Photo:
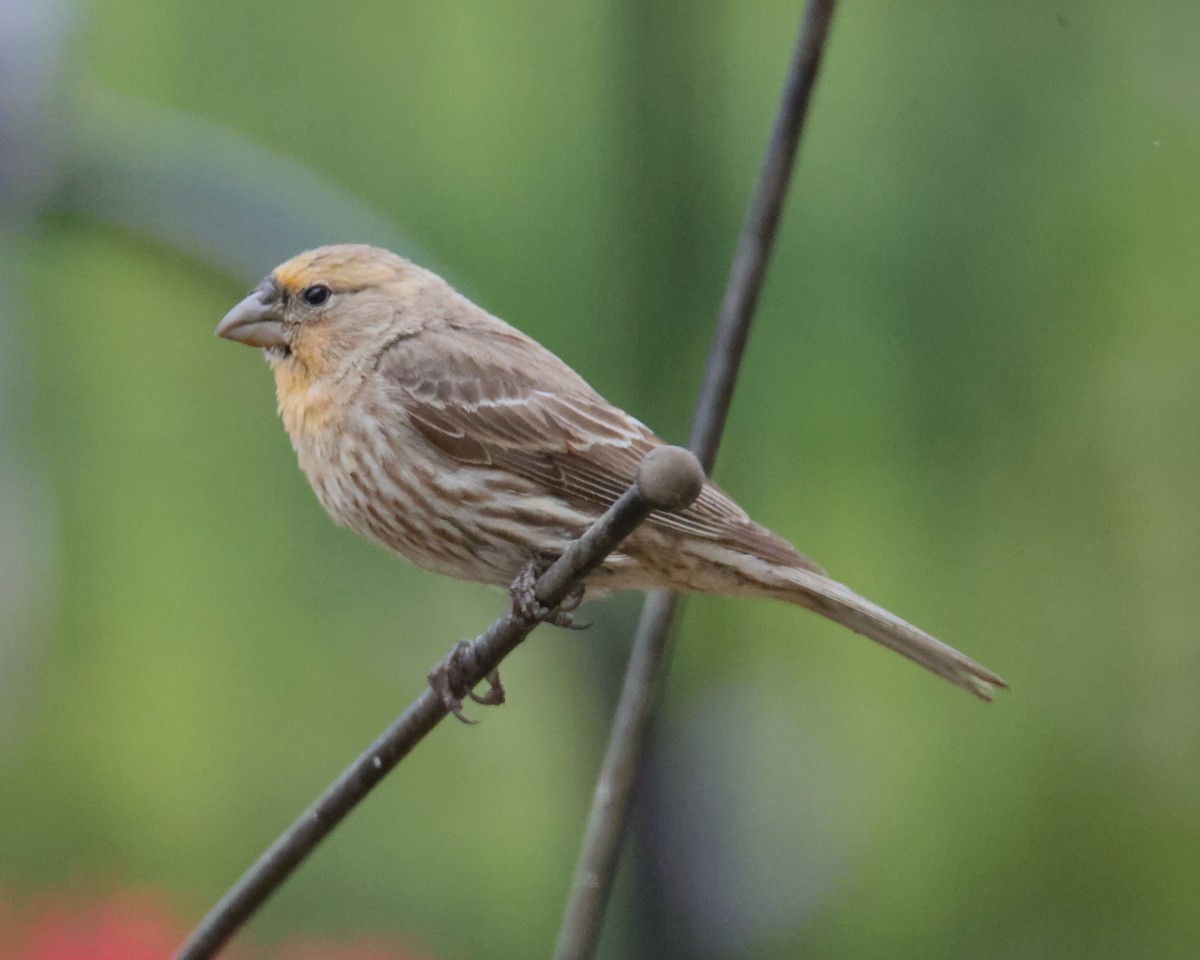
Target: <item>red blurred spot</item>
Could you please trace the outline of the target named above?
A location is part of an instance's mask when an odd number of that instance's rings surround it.
[[[163,897],[151,892],[119,892],[102,899],[68,894],[40,895],[17,902],[0,892],[0,960],[167,960],[180,945],[190,929],[169,909]],[[417,960],[418,955],[393,942],[369,938],[347,944],[296,939],[270,950],[246,952],[245,948],[230,948],[221,953],[221,960],[236,960],[252,955],[257,960]]]
[[[170,955],[185,932],[159,899],[149,894],[122,893],[100,901],[62,895],[37,897],[7,911],[10,921],[7,929],[0,928],[0,955],[11,960],[162,960]]]

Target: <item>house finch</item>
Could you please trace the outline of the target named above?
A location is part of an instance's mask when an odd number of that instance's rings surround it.
[[[386,250],[360,245],[336,245],[305,252],[278,267],[216,327],[219,335],[263,350],[276,380],[279,411],[303,470],[323,507],[342,525],[428,569],[457,578],[503,586],[512,584],[530,563],[556,558],[630,485],[645,454],[663,442],[637,420],[606,401],[571,368],[538,343],[469,301],[437,276]],[[808,608],[881,643],[984,699],[1003,682],[996,674],[844,586],[774,533],[756,523],[724,492],[709,481],[693,505],[677,513],[654,513],[585,582],[589,596],[620,589],[657,589],[779,599]]]

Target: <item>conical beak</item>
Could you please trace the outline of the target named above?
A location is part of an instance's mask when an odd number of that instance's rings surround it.
[[[266,302],[263,290],[256,290],[240,302],[228,312],[216,328],[216,335],[254,347],[266,348],[287,346],[283,333],[282,319],[277,302]]]

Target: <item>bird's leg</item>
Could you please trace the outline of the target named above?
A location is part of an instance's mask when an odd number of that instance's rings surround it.
[[[505,702],[505,691],[497,670],[491,671],[486,678],[490,687],[486,694],[476,695],[466,684],[464,677],[471,645],[465,641],[460,641],[447,656],[432,669],[428,675],[429,683],[447,709],[463,723],[472,724],[477,722],[466,716],[462,708],[464,695],[482,705],[498,705]]]
[[[543,558],[531,560],[522,569],[510,587],[511,611],[513,616],[531,624],[543,622],[569,629],[588,629],[592,623],[576,623],[570,614],[583,602],[584,584],[577,585],[558,608],[551,609],[544,606],[537,599],[535,589],[538,578],[551,564]]]
[[[462,709],[464,696],[486,707],[505,703],[506,692],[498,670],[493,670],[486,675],[488,690],[482,694],[477,694],[467,686],[465,679],[471,648],[470,642],[462,641],[440,662],[428,674],[429,683],[447,709],[461,721],[470,724],[477,722],[466,716]],[[544,560],[531,560],[521,570],[510,589],[512,615],[530,625],[544,622],[570,629],[587,629],[591,623],[576,624],[570,614],[582,603],[584,592],[583,584],[578,585],[558,608],[551,609],[544,606],[536,599],[535,588],[538,577],[550,564]]]

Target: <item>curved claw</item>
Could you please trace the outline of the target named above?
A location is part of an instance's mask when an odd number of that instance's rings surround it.
[[[559,610],[565,612],[572,612],[579,608],[583,601],[585,593],[585,588],[583,584],[578,584],[571,592],[559,607]]]
[[[466,690],[467,695],[478,704],[489,706],[497,706],[503,704],[506,699],[506,691],[498,670],[490,672],[486,678],[489,685],[488,691],[484,694],[477,694],[472,690]]]
[[[460,641],[450,653],[429,672],[428,679],[431,687],[448,711],[464,724],[472,725],[479,722],[468,717],[463,711],[463,694],[482,704],[503,702],[503,687],[500,686],[500,699],[491,701],[485,698],[493,696],[499,681],[498,673],[494,672],[488,679],[491,684],[489,693],[480,698],[467,688],[463,676],[463,656],[470,646],[466,641]]]
[[[575,621],[574,617],[568,612],[559,610],[549,612],[541,619],[545,622],[565,629],[576,630],[586,630],[593,626],[593,621],[579,622]]]

